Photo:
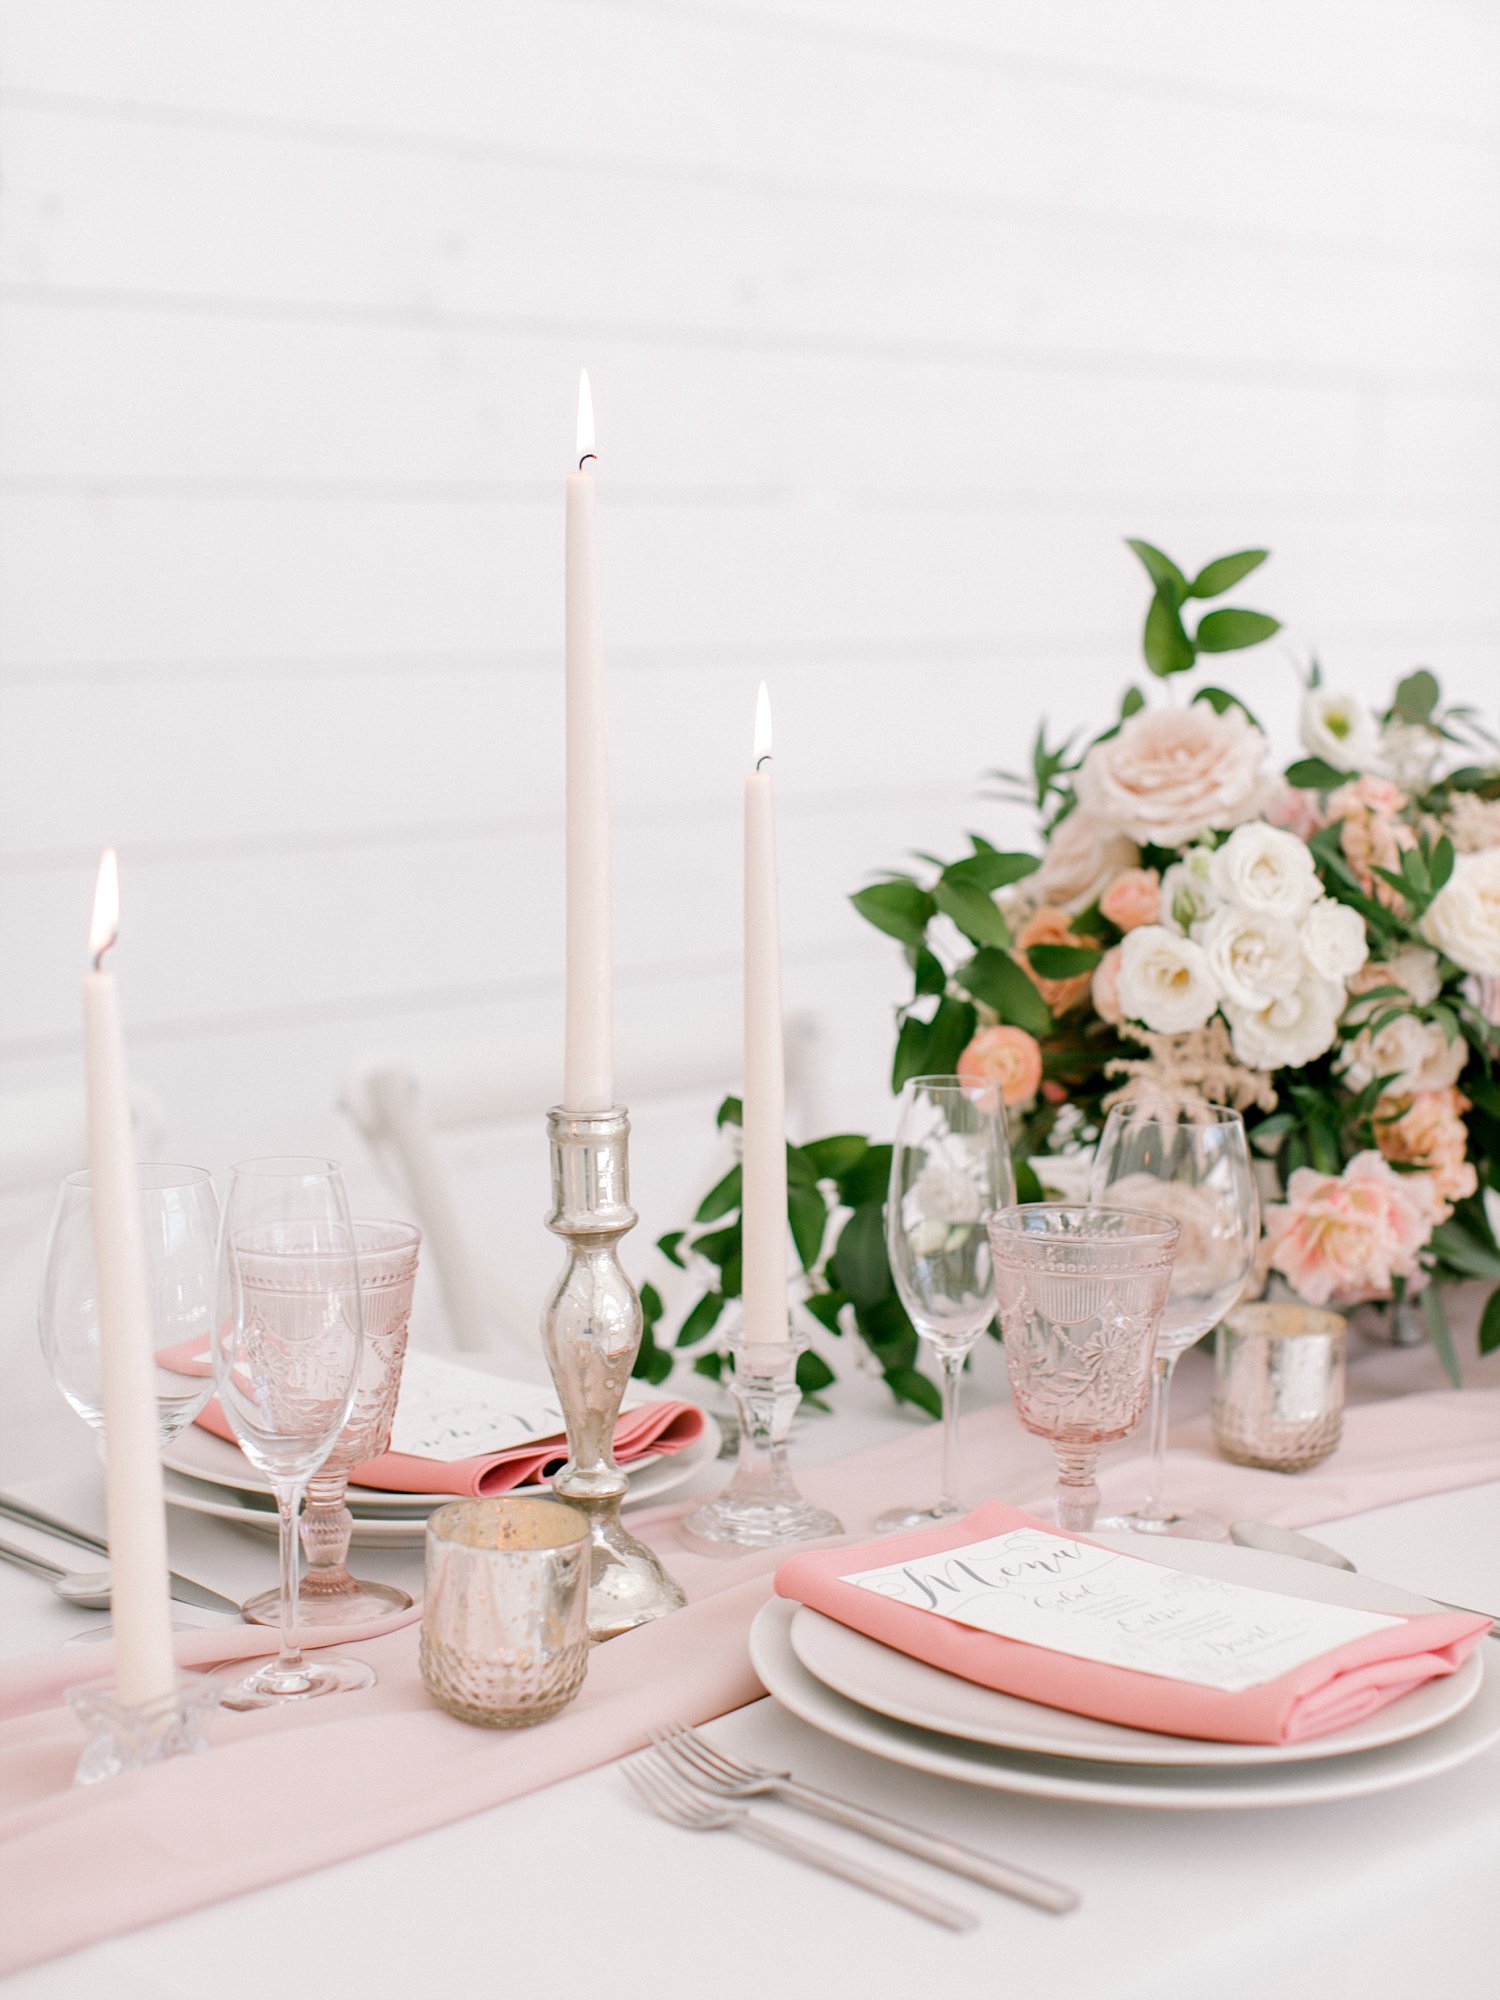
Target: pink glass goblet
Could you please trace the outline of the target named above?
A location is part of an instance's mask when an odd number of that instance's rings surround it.
[[[1066,1532],[1084,1532],[1092,1525],[1101,1496],[1093,1475],[1100,1447],[1134,1429],[1146,1407],[1159,1320],[1168,1296],[1179,1225],[1170,1218],[1140,1210],[1041,1202],[1005,1208],[987,1217],[1004,1347],[1016,1414],[1025,1428],[1052,1443],[1059,1473],[1052,1504],[1057,1524]]]
[[[349,1418],[323,1464],[309,1480],[300,1528],[307,1566],[298,1591],[297,1614],[301,1627],[366,1623],[412,1606],[412,1597],[394,1585],[355,1578],[346,1565],[354,1522],[345,1500],[348,1478],[355,1467],[387,1450],[401,1379],[421,1237],[418,1228],[403,1222],[356,1220],[353,1225],[364,1337],[359,1376]],[[278,1592],[268,1590],[241,1607],[246,1620],[274,1625],[278,1616]]]

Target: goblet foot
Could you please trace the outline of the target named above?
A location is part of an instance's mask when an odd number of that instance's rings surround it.
[[[1160,1538],[1164,1537],[1223,1542],[1230,1538],[1227,1523],[1199,1512],[1149,1511],[1143,1506],[1098,1519],[1094,1525],[1100,1530]]]
[[[349,1588],[334,1592],[309,1590],[306,1578],[299,1590],[296,1621],[299,1629],[312,1628],[325,1629],[373,1622],[412,1607],[414,1601],[409,1594],[393,1585],[351,1578]],[[279,1591],[273,1587],[246,1601],[240,1609],[246,1622],[276,1627],[280,1619]]]
[[[894,1509],[879,1516],[875,1523],[876,1534],[885,1535],[920,1530],[962,1517],[969,1510],[956,1501],[940,1500],[927,1508],[914,1507]]]
[[[224,1688],[220,1705],[235,1711],[277,1706],[287,1702],[362,1690],[377,1684],[374,1670],[361,1661],[321,1654],[287,1670],[272,1662]]]

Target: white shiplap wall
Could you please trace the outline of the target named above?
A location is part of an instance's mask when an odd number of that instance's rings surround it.
[[[578,366],[591,368],[598,405],[613,687],[620,1010],[737,1006],[737,795],[759,675],[776,695],[789,999],[824,1019],[820,1120],[879,1119],[896,966],[846,907],[865,870],[998,817],[973,797],[979,771],[1015,758],[1037,715],[1100,716],[1132,662],[1143,589],[1119,537],[1142,532],[1191,563],[1255,539],[1278,553],[1250,593],[1320,649],[1332,679],[1376,691],[1420,657],[1478,696],[1494,696],[1500,419],[1499,19],[1485,0],[736,0],[4,0],[3,653],[0,657],[0,1052],[11,1089],[74,1075],[81,942],[97,848],[120,844],[129,924],[118,958],[135,1068],[168,1104],[171,1151],[218,1165],[242,1152],[319,1145],[346,1155],[362,1203],[379,1198],[331,1104],[340,1071],[361,1051],[517,1034],[560,1006],[560,504]],[[535,1136],[464,1155],[475,1213],[528,1284],[549,1270]],[[704,1166],[703,1104],[643,1132],[637,1176],[648,1228],[666,1227]],[[1284,729],[1296,694],[1286,655],[1266,648],[1225,670]],[[4,1218],[12,1301],[30,1288],[43,1200]]]

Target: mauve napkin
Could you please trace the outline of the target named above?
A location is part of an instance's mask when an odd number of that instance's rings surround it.
[[[1427,1681],[1454,1672],[1489,1629],[1488,1620],[1462,1612],[1423,1615],[1349,1642],[1260,1685],[1230,1692],[1079,1658],[981,1631],[840,1580],[859,1571],[913,1561],[1024,1528],[1059,1531],[1003,1503],[991,1503],[946,1526],[867,1544],[798,1554],[777,1569],[776,1591],[904,1653],[978,1684],[1052,1707],[1158,1733],[1231,1742],[1292,1743],[1350,1726]]]
[[[568,1455],[565,1437],[532,1439],[508,1448],[451,1462],[390,1452],[356,1466],[350,1480],[356,1485],[389,1491],[482,1496],[504,1493],[520,1486],[543,1482],[560,1470]],[[614,1444],[616,1461],[625,1467],[647,1455],[672,1455],[701,1437],[705,1421],[701,1407],[681,1401],[662,1401],[639,1406],[622,1414],[617,1423]],[[207,1405],[196,1421],[218,1436],[235,1441],[217,1398]]]

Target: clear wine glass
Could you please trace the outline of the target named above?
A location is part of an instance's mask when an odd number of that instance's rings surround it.
[[[308,1563],[299,1588],[298,1619],[300,1626],[346,1624],[386,1617],[413,1604],[410,1595],[396,1586],[357,1577],[348,1570],[347,1559],[354,1523],[345,1497],[348,1481],[355,1468],[387,1451],[401,1381],[421,1237],[420,1229],[405,1222],[357,1219],[353,1222],[361,1299],[363,1346],[357,1387],[348,1418],[326,1459],[309,1480],[300,1536]],[[270,1625],[280,1617],[279,1591],[267,1590],[241,1607],[246,1620]]]
[[[321,1466],[347,1420],[358,1381],[363,1342],[356,1242],[340,1170],[331,1160],[272,1157],[234,1166],[221,1234],[219,1311],[214,1324],[215,1375],[221,1407],[246,1456],[274,1489],[279,1513],[280,1573],[280,1651],[275,1661],[252,1672],[223,1695],[226,1707],[251,1708],[367,1687],[377,1678],[367,1664],[322,1654],[307,1661],[296,1644],[298,1548],[297,1518],[308,1480]]]
[[[200,1167],[142,1162],[139,1169],[155,1358],[160,1445],[165,1450],[198,1415],[214,1391],[207,1365],[217,1289],[216,1262],[220,1210],[210,1174]],[[101,1345],[90,1172],[81,1169],[62,1180],[48,1239],[39,1310],[39,1333],[44,1356],[62,1396],[102,1439],[104,1430]]]
[[[1180,1354],[1215,1326],[1242,1293],[1253,1264],[1259,1232],[1258,1198],[1243,1119],[1237,1110],[1192,1099],[1125,1102],[1110,1110],[1095,1158],[1090,1190],[1094,1201],[1168,1214],[1181,1225],[1168,1301],[1162,1315],[1153,1364],[1147,1494],[1141,1503],[1105,1524],[1138,1532],[1224,1540],[1227,1526],[1207,1515],[1177,1512],[1164,1497],[1164,1471],[1171,1383]]]
[[[1086,1531],[1094,1522],[1100,1497],[1093,1475],[1100,1447],[1134,1429],[1146,1406],[1157,1327],[1167,1296],[1179,1225],[1169,1217],[1121,1208],[1043,1203],[1010,1207],[988,1218],[1003,1339],[1017,1417],[1026,1429],[1051,1441],[1059,1470],[1051,1508],[1057,1524],[1068,1533]]]
[[[927,1076],[909,1080],[904,1089],[892,1157],[886,1218],[889,1261],[898,1293],[920,1338],[934,1350],[941,1368],[942,1450],[940,1496],[931,1506],[897,1509],[878,1517],[876,1530],[885,1533],[924,1527],[965,1512],[952,1490],[960,1379],[965,1359],[996,1310],[985,1216],[1015,1200],[1002,1098],[996,1085],[949,1076]]]

